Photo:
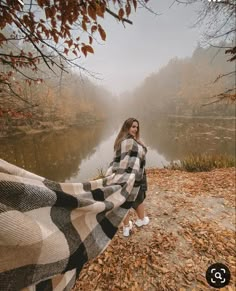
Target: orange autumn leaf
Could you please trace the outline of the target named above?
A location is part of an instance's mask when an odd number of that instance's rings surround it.
[[[87,26],[85,21],[83,19],[82,23],[82,27],[84,31],[87,31]]]
[[[102,40],[105,41],[106,39],[106,34],[102,27],[99,25],[98,28],[98,30],[100,34]]]
[[[94,51],[92,47],[88,45],[85,46],[85,47],[87,51],[87,52],[94,53]]]
[[[96,7],[96,14],[101,17],[104,18],[104,13],[105,11],[102,5],[101,4],[97,4]]]
[[[64,49],[64,54],[68,55],[69,49],[67,48]]]
[[[130,14],[131,12],[131,7],[129,3],[125,6],[127,18]]]
[[[124,16],[125,13],[124,12],[123,8],[120,8],[119,12],[118,13],[119,19],[121,20]]]
[[[84,54],[85,57],[87,57],[87,53],[86,46],[83,46],[81,49],[83,54]]]
[[[91,28],[91,33],[93,33],[97,30],[97,26],[95,25],[94,24]]]
[[[88,15],[94,20],[96,20],[96,11],[92,5],[89,5],[88,8]]]

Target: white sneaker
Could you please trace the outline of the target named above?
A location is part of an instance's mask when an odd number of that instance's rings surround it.
[[[130,234],[132,227],[133,226],[131,221],[129,221],[129,226],[123,226],[123,236],[128,237]]]
[[[142,219],[138,219],[135,221],[135,225],[139,227],[146,225],[150,222],[149,217],[146,216]]]

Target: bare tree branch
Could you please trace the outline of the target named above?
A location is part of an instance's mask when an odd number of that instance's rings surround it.
[[[220,74],[215,80],[213,83],[215,83],[220,79],[227,76],[234,75],[236,72],[236,71],[232,71],[232,72],[224,74]]]
[[[236,86],[235,88],[229,89],[222,93],[212,96],[211,98],[217,98],[217,99],[208,103],[206,103],[201,105],[202,107],[210,105],[215,103],[219,103],[221,101],[225,100],[229,101],[230,100],[231,102],[235,102],[236,100]],[[233,94],[229,94],[230,92],[234,92]]]
[[[121,20],[119,16],[108,8],[106,8],[106,12],[113,16],[115,18],[119,20],[119,21],[126,22],[130,24],[133,24],[133,22],[128,19],[122,18]]]

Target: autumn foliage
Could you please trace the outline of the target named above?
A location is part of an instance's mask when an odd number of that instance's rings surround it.
[[[17,92],[13,85],[18,75],[24,79],[29,83],[43,81],[34,73],[32,76],[31,71],[38,72],[39,68],[39,64],[43,62],[50,69],[55,71],[55,69],[66,70],[71,66],[76,66],[80,68],[78,61],[82,54],[86,57],[89,53],[94,53],[93,42],[97,37],[104,41],[106,40],[106,32],[98,20],[104,18],[106,13],[110,14],[114,17],[123,22],[132,22],[127,19],[133,10],[137,10],[138,0],[128,0],[124,1],[116,0],[111,1],[107,0],[58,0],[52,1],[48,0],[22,1],[2,0],[0,3],[0,62],[1,69],[0,78],[0,88],[1,92],[20,93],[20,85]],[[20,4],[24,1],[24,5]]]

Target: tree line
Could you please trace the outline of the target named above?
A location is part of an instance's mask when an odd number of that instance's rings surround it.
[[[145,118],[151,116],[171,115],[210,116],[234,116],[235,105],[233,100],[229,98],[225,99],[220,102],[214,102],[219,94],[235,86],[234,74],[230,75],[225,78],[219,78],[219,76],[228,72],[234,70],[234,64],[227,61],[227,57],[223,51],[211,46],[203,48],[199,44],[191,56],[183,59],[175,57],[171,59],[167,65],[163,67],[157,72],[150,75],[132,92],[127,92],[121,96],[121,106],[120,111],[127,115],[141,116]],[[223,46],[223,43],[218,44]]]

